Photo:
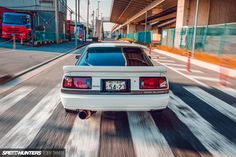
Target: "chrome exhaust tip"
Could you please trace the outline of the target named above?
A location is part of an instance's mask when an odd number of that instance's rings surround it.
[[[94,111],[84,110],[79,110],[79,113],[78,114],[79,118],[85,120],[83,119],[87,119],[91,117],[93,113],[96,113]]]

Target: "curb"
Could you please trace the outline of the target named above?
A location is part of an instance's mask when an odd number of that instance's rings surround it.
[[[0,77],[0,85],[2,85],[19,77],[25,74],[34,70],[47,64],[64,56],[72,52],[89,44],[90,43],[86,43],[86,44],[79,46],[78,47],[68,51],[65,53],[55,57],[44,62],[36,65],[27,69],[24,70],[13,75],[5,74],[1,76]]]
[[[0,76],[0,85],[5,83],[11,80],[13,76],[9,74],[5,74],[5,75]]]

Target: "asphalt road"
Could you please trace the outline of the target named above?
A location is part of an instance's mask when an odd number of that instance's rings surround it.
[[[0,39],[0,78],[2,77],[1,76],[8,75],[13,76],[22,72],[32,67],[40,64],[54,58],[59,56],[72,50],[75,48],[74,42],[67,42],[59,44],[52,44],[39,47],[32,47],[24,45],[20,45],[18,42],[16,49],[3,48],[12,43],[6,43],[1,40]],[[79,43],[79,45],[83,45],[83,43]]]
[[[66,114],[60,101],[59,93],[61,80],[63,73],[62,69],[63,65],[75,64],[75,59],[73,54],[66,56],[42,69],[38,70],[9,83],[9,84],[0,87],[0,148],[18,148],[27,149],[31,148],[44,149],[56,149],[65,148],[67,157],[150,157],[161,156],[165,157],[180,156],[186,157],[205,156],[225,156],[234,157],[236,153],[236,96],[233,89],[219,86],[217,82],[196,78],[192,80],[189,76],[196,76],[213,77],[219,74],[198,67],[192,67],[193,72],[190,74],[183,70],[186,66],[186,64],[169,57],[154,53],[153,56],[157,55],[161,58],[153,60],[169,67],[167,75],[170,81],[171,97],[168,107],[160,119],[156,114],[145,112],[98,112],[87,120],[80,120],[74,113]],[[82,49],[75,53],[82,53]],[[204,87],[201,83],[208,85]],[[233,81],[230,85],[235,85]]]

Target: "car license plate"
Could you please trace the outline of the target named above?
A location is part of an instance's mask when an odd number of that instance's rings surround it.
[[[127,89],[126,81],[121,81],[116,80],[112,81],[105,81],[105,87],[106,91],[123,91]]]

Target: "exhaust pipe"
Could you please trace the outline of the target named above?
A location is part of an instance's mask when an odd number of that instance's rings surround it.
[[[84,110],[79,110],[79,111],[78,115],[80,119],[87,119],[91,117],[93,113],[94,115],[95,112],[94,111]]]

